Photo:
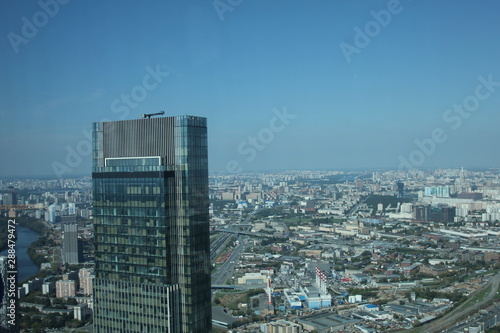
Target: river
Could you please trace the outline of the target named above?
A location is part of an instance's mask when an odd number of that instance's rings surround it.
[[[35,232],[28,228],[21,226],[17,225],[16,228],[17,234],[16,247],[16,251],[18,270],[18,281],[20,282],[39,272],[39,268],[30,258],[28,254],[28,247],[39,238],[39,234]],[[7,256],[7,250],[0,252],[0,255]]]

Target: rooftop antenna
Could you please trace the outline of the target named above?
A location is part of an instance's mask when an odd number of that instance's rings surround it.
[[[153,116],[155,116],[164,115],[165,113],[166,112],[162,111],[161,112],[149,114],[144,114],[143,113],[142,118],[146,118],[149,119]]]

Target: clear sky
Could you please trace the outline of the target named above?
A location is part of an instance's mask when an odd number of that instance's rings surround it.
[[[91,172],[87,133],[95,121],[140,118],[143,113],[165,111],[167,115],[191,114],[208,117],[210,168],[211,172],[289,169],[319,169],[429,167],[499,167],[500,163],[497,145],[500,141],[500,26],[498,1],[430,0],[290,0],[142,1],[52,0],[26,1],[4,0],[0,5],[0,176],[60,175],[64,177]]]

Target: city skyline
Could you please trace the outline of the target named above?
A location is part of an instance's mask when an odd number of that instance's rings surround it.
[[[463,331],[465,327],[491,326],[498,323],[497,293],[500,281],[500,173],[496,170],[476,172],[463,169],[441,170],[428,171],[378,171],[357,174],[334,171],[289,172],[262,174],[221,174],[211,176],[208,196],[210,203],[210,261],[214,266],[211,283],[215,287],[237,288],[237,293],[214,290],[213,325],[246,332],[273,327],[294,326],[299,330],[327,329],[321,317],[329,316],[331,325],[338,323],[383,329],[387,327],[406,329],[422,324],[425,331],[440,331],[452,322],[454,332]],[[155,278],[158,261],[167,256],[155,255],[148,251],[164,251],[161,246],[150,247],[147,243],[165,240],[154,233],[163,219],[153,212],[170,212],[167,221],[176,213],[169,199],[163,209],[161,192],[176,192],[176,202],[197,200],[197,195],[185,196],[179,178],[197,176],[192,166],[175,166],[178,177],[159,177],[163,172],[149,170],[161,168],[157,151],[139,159],[138,148],[148,142],[160,147],[158,137],[167,132],[152,126],[143,142],[136,141],[137,131],[124,131],[133,125],[168,123],[168,117],[96,124],[96,149],[97,165],[95,178],[38,180],[28,179],[0,183],[0,199],[4,205],[16,201],[30,207],[17,207],[19,224],[43,227],[46,241],[37,242],[36,252],[47,262],[33,271],[46,270],[40,279],[32,278],[18,289],[22,311],[21,328],[32,328],[35,322],[43,328],[78,325],[87,330],[102,325],[102,320],[90,322],[91,284],[103,285],[99,275],[120,276],[120,295],[107,303],[120,311],[124,304],[135,304],[134,300],[123,302],[128,279]],[[67,236],[61,234],[60,229],[67,219],[79,220],[78,233],[83,242],[84,269],[67,266],[59,254]],[[52,312],[34,313],[25,307],[34,300],[46,309],[62,310],[61,305],[72,313],[75,304],[79,303],[71,320],[48,321]],[[185,152],[196,152],[190,162],[198,160],[196,150],[175,145],[179,161]],[[20,236],[26,247],[39,236],[35,233]],[[4,222],[12,215],[9,207],[3,206]],[[175,135],[175,142],[196,142],[196,135],[189,140],[177,140],[183,135]],[[141,296],[159,289],[141,288]],[[329,293],[317,296],[327,282]],[[111,152],[127,153],[126,158],[118,158]],[[338,313],[347,305],[354,307],[347,313]],[[19,272],[22,276],[29,265],[22,264]],[[101,306],[102,297],[98,296],[93,304]],[[137,320],[145,319],[143,306]],[[105,143],[110,138],[118,139],[115,144]],[[143,211],[149,218],[138,217]],[[55,217],[48,207],[54,207]],[[147,253],[141,242],[146,242]],[[155,309],[164,310],[160,304]]]
[[[56,0],[43,0],[31,4],[5,3],[2,8],[0,69],[5,79],[0,82],[0,147],[2,176],[53,176],[65,178],[89,173],[91,167],[90,144],[91,123],[95,121],[139,119],[145,113],[165,111],[167,116],[189,114],[207,117],[209,126],[209,167],[211,172],[248,172],[260,170],[315,169],[436,168],[486,168],[499,166],[500,159],[487,149],[500,138],[494,124],[498,121],[500,74],[496,65],[500,50],[499,42],[492,37],[500,26],[495,14],[500,5],[492,0],[475,3],[464,1],[445,2],[419,1],[307,2],[224,1],[204,2],[198,1],[140,4],[124,0],[120,5]]]

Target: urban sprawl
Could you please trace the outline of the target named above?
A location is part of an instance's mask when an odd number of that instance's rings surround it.
[[[212,174],[209,179],[212,277],[212,319],[215,332],[376,332],[406,330],[417,332],[494,332],[499,315],[500,252],[500,172],[496,169],[476,171],[460,169],[397,171],[298,171],[231,174]],[[15,219],[18,226],[33,229],[40,237],[28,250],[30,257],[40,268],[39,273],[24,281],[18,281],[18,319],[21,330],[36,329],[40,332],[92,332],[92,281],[94,277],[94,233],[92,221],[92,177],[73,179],[4,179],[0,181],[1,238],[6,240],[8,219]],[[5,295],[2,301],[0,326],[7,327]],[[2,276],[8,271],[5,254],[0,260]],[[1,243],[3,254],[8,244]]]

